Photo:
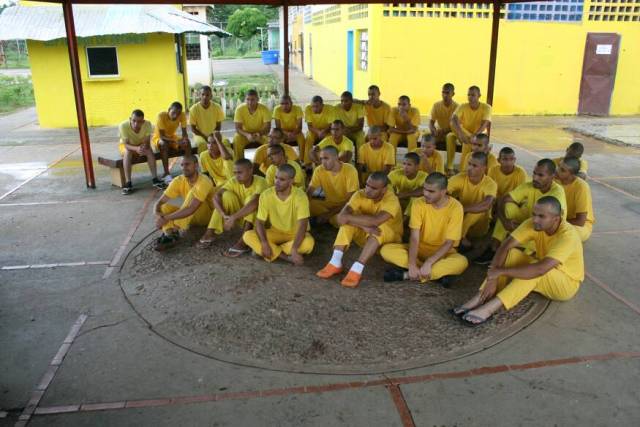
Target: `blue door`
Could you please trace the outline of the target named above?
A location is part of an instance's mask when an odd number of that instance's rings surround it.
[[[347,34],[347,90],[353,93],[354,66],[354,31],[348,31]]]

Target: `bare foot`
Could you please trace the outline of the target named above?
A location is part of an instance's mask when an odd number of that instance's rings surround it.
[[[481,304],[480,294],[478,292],[475,296],[465,303],[457,307],[453,308],[453,313],[458,316],[463,315],[469,312],[477,307]]]

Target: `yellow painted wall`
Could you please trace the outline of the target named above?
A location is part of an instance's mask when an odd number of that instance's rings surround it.
[[[170,103],[177,100],[184,104],[184,92],[185,78],[177,71],[175,55],[174,38],[173,34],[147,34],[141,35],[80,40],[79,55],[87,116],[89,126],[115,125],[128,117],[133,109],[141,108],[153,122],[157,113],[166,109]],[[56,40],[51,42],[28,41],[28,45],[36,105],[40,125],[44,127],[77,127],[77,122],[67,49],[65,40]],[[120,77],[115,78],[89,78],[87,71],[87,62],[85,48],[87,46],[117,46]]]

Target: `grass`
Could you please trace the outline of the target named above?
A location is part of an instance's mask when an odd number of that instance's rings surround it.
[[[34,98],[32,82],[30,77],[17,76],[15,77],[0,75],[0,113],[8,113],[16,110],[20,108],[34,105]]]
[[[223,80],[228,83],[226,87],[228,89],[236,92],[241,91],[245,91],[248,89],[255,88],[261,91],[266,88],[270,90],[275,90],[278,85],[278,79],[273,73],[263,73],[262,74],[248,75],[222,75],[218,80]]]
[[[8,69],[25,68],[30,68],[29,59],[27,54],[22,53],[19,57],[16,50],[14,49],[5,48],[6,62],[1,65],[0,64],[0,68]]]

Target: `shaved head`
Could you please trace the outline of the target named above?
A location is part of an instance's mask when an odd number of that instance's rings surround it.
[[[448,185],[448,181],[447,177],[443,174],[438,172],[434,172],[430,174],[429,174],[425,181],[425,184],[435,185],[438,189],[442,190],[446,189]]]

